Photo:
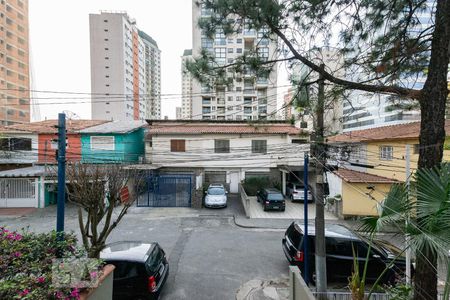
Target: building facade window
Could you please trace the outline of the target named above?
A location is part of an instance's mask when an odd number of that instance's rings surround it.
[[[392,160],[393,158],[393,146],[380,146],[380,159],[383,160]]]
[[[215,140],[215,153],[230,153],[230,141],[228,140]]]
[[[267,152],[267,140],[252,140],[252,153],[261,153],[266,154]]]
[[[185,140],[177,139],[172,139],[174,140],[170,140],[170,148],[171,152],[185,152]]]
[[[91,150],[99,150],[114,151],[115,149],[115,137],[113,136],[91,136],[90,139],[90,146]]]

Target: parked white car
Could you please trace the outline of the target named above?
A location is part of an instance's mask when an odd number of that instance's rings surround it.
[[[223,185],[224,184],[210,184],[206,192],[204,203],[204,206],[207,207],[213,208],[214,207],[226,207],[227,205],[227,193],[228,193]]]
[[[293,201],[304,201],[305,197],[304,196],[304,187],[302,184],[298,183],[288,183],[286,187],[286,195]],[[309,189],[308,191],[308,202],[313,202],[313,198],[311,193]]]

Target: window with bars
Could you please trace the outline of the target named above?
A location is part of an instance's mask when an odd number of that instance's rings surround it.
[[[185,140],[177,139],[172,139],[174,140],[170,140],[171,153],[172,152],[185,152]]]
[[[215,153],[229,153],[230,151],[230,141],[228,140],[215,140]]]
[[[380,159],[383,160],[392,160],[393,158],[393,146],[380,146]]]
[[[267,140],[252,140],[252,153],[261,153],[266,154],[267,152]]]

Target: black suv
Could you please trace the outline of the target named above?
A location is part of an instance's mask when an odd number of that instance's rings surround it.
[[[257,192],[257,201],[262,203],[264,210],[264,211],[271,210],[276,210],[285,211],[285,199],[282,193],[278,190],[274,188],[268,188]]]
[[[341,225],[327,225],[325,229],[326,249],[327,281],[343,281],[347,282],[352,273],[354,259],[353,252],[358,258],[361,275],[365,262],[369,245],[367,240],[349,229]],[[315,261],[314,256],[315,230],[314,226],[308,226],[308,243],[309,253],[308,257],[304,257],[303,241],[304,237],[304,226],[294,221],[288,228],[282,241],[282,247],[288,261],[291,265],[296,265],[303,270],[305,258],[310,263],[308,275],[311,283],[315,281]],[[374,282],[390,264],[394,258],[400,254],[401,250],[385,241],[378,241],[374,240],[370,250],[368,267],[366,277],[368,282]],[[397,279],[402,277],[406,268],[406,261],[404,256],[400,255],[382,277],[379,283],[395,283]]]
[[[128,241],[126,242],[118,242],[107,245],[105,249],[101,252],[100,256],[107,264],[111,264],[115,266],[113,278],[113,299],[158,299],[160,293],[169,273],[169,265],[164,252],[158,243],[154,243],[132,242]]]

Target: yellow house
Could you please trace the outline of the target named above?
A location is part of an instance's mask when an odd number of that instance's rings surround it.
[[[377,211],[377,203],[383,200],[393,183],[406,181],[406,167],[408,163],[408,156],[411,175],[417,168],[419,149],[419,138],[420,122],[412,122],[410,123],[387,126],[349,132],[328,138],[327,142],[330,147],[330,160],[337,166],[337,170],[327,173],[330,190],[330,196],[338,200],[339,210],[340,217],[376,215]],[[450,121],[446,121],[446,130],[448,137],[444,146],[444,161],[450,161]]]

